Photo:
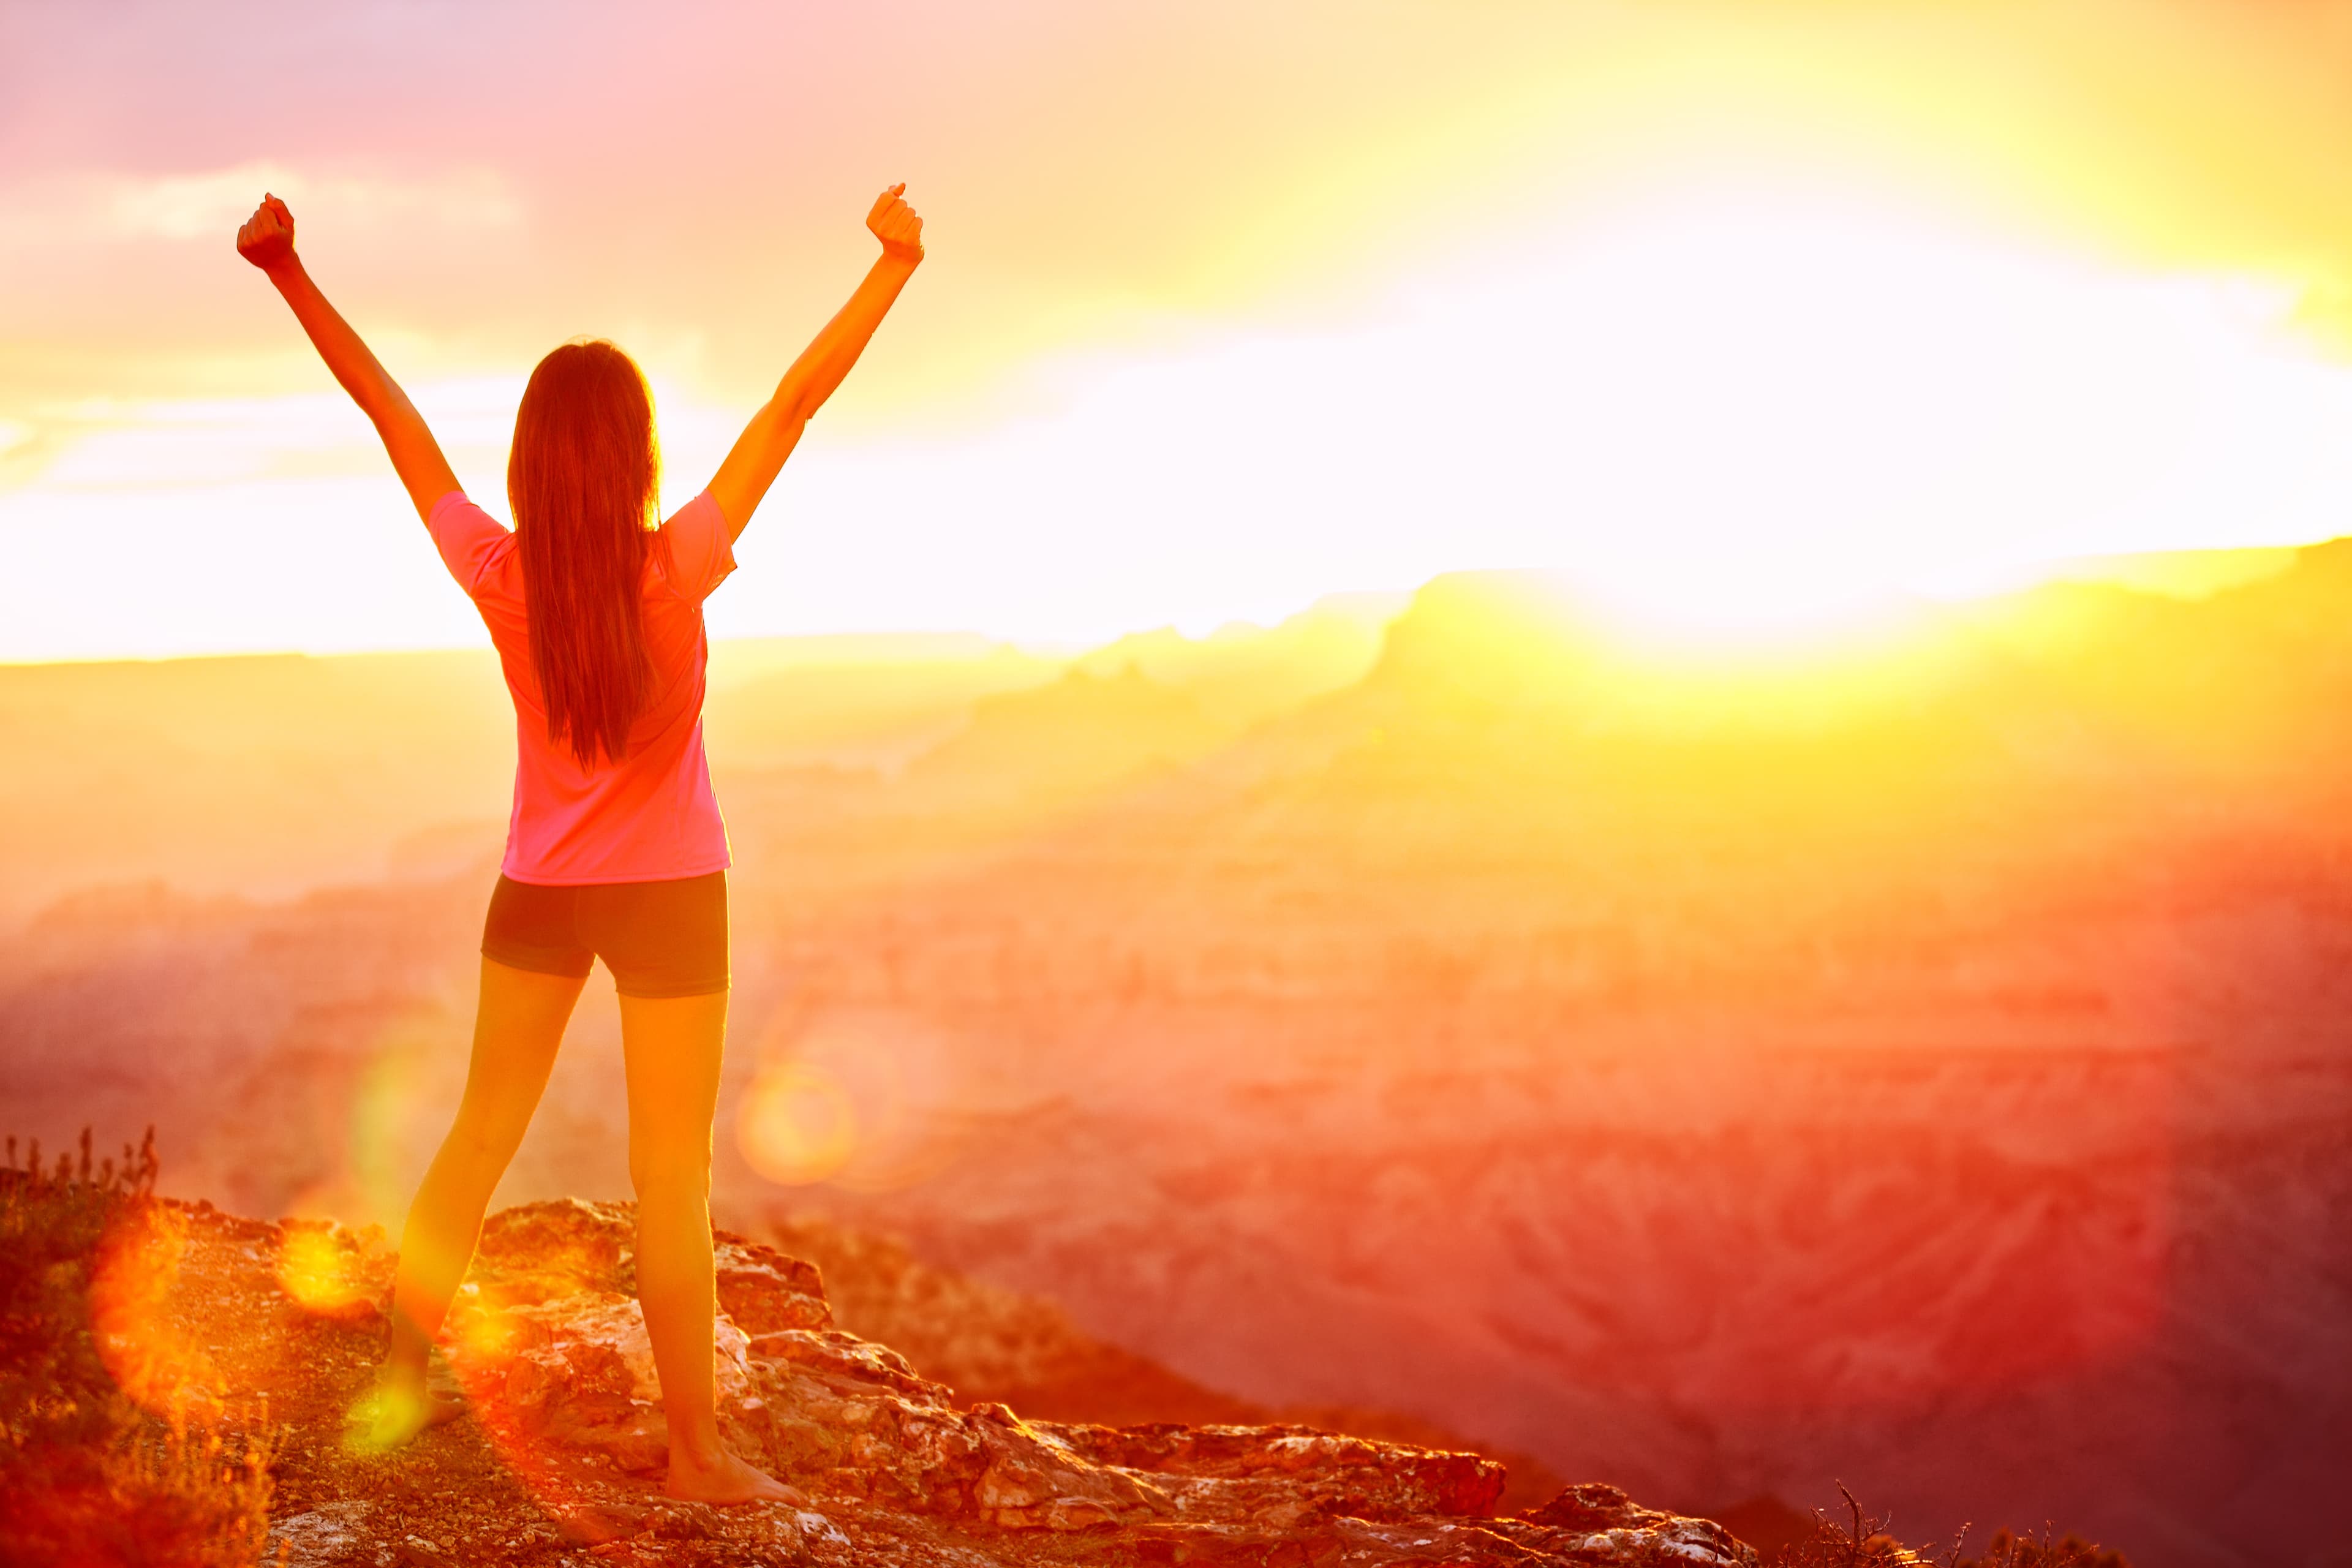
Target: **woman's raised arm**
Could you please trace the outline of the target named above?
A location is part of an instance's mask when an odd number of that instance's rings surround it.
[[[920,217],[902,200],[903,182],[878,196],[866,221],[884,250],[856,291],[789,368],[769,402],[754,416],[708,487],[729,527],[730,539],[738,538],[798,441],[808,417],[829,397],[853,366],[922,257]]]
[[[294,252],[294,219],[283,202],[267,194],[252,217],[239,229],[236,243],[239,254],[268,275],[288,303],[329,369],[374,425],[399,477],[422,518],[428,515],[437,499],[460,487],[423,417],[357,334],[325,299]]]

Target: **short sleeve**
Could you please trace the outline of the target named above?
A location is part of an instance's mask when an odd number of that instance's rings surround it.
[[[667,548],[668,580],[674,591],[690,601],[700,602],[736,568],[728,527],[719,506],[706,489],[677,511],[662,527]]]
[[[469,597],[478,598],[478,587],[486,571],[510,537],[509,531],[467,498],[461,490],[453,490],[440,499],[427,514],[426,525],[451,575]]]

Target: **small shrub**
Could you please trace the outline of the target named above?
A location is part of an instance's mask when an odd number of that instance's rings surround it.
[[[1916,1549],[1905,1546],[1891,1532],[1889,1520],[1866,1513],[1850,1491],[1840,1486],[1849,1511],[1849,1521],[1841,1523],[1817,1512],[1811,1535],[1766,1559],[1769,1568],[2131,1568],[2127,1559],[2119,1552],[2103,1548],[2071,1533],[2053,1540],[2047,1527],[2039,1538],[2003,1529],[1994,1533],[1982,1557],[1961,1556],[1968,1528],[1938,1556],[1933,1543]]]
[[[2039,1539],[2005,1529],[1995,1531],[1982,1558],[1958,1559],[1955,1568],[2130,1568],[2128,1561],[2120,1552],[2101,1547],[2071,1532],[2053,1541],[2047,1526]]]
[[[157,1162],[152,1127],[140,1148],[95,1163],[87,1129],[78,1152],[46,1167],[37,1140],[20,1168],[13,1136],[0,1176],[0,1531],[14,1564],[85,1568],[227,1568],[256,1563],[266,1538],[268,1479],[265,1447],[211,1428],[157,1418],[125,1395],[107,1369],[92,1330],[91,1271],[108,1237],[157,1219]]]

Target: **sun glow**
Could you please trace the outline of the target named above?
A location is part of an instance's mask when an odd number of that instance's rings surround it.
[[[1737,655],[1884,626],[1926,598],[1963,597],[2068,571],[2084,556],[2312,542],[2352,513],[2352,377],[2296,329],[2296,290],[2251,276],[2158,275],[1969,225],[1948,211],[1811,180],[1661,184],[1533,226],[1512,256],[1433,268],[1310,329],[1274,318],[1173,332],[1160,345],[1040,361],[962,421],[808,439],[740,551],[747,567],[710,605],[715,637],[932,627],[1076,644],[1149,626],[1273,621],[1338,588],[1404,588],[1465,568],[1544,567],[1567,574],[1590,608],[1638,641]],[[327,395],[82,407],[34,482],[0,496],[0,527],[21,541],[4,658],[304,647],[322,650],[478,639],[353,412]],[[497,501],[517,373],[418,388],[469,489]],[[650,353],[664,425],[667,500],[681,502],[714,466],[743,411],[714,406]],[[116,542],[122,564],[103,605],[43,595],[93,534]],[[346,564],[331,600],[310,589],[329,561]],[[250,545],[231,562],[213,542],[231,531]]]
[[[1806,636],[1885,620],[1910,595],[1961,594],[2053,558],[2106,551],[2326,537],[2352,486],[2352,379],[2285,331],[2294,294],[2249,279],[2133,276],[2074,257],[2000,242],[1921,215],[1759,189],[1700,194],[1563,237],[1540,266],[1425,296],[1426,331],[1392,381],[1441,388],[1475,413],[1441,424],[1428,448],[1461,478],[1458,508],[1526,519],[1495,531],[1497,563],[1559,565],[1638,633],[1698,642]]]
[[[570,89],[417,98],[415,62],[353,13],[334,14],[362,68],[311,137],[222,127],[189,70],[157,75],[123,142],[93,148],[63,107],[110,97],[121,61],[59,11],[53,98],[27,104],[30,162],[0,188],[0,540],[19,569],[0,588],[0,659],[408,647],[477,640],[370,440],[267,290],[226,253],[227,228],[262,187],[292,196],[322,280],[433,419],[470,490],[495,500],[514,394],[538,353],[575,332],[608,333],[641,357],[659,385],[674,501],[683,500],[864,263],[856,214],[877,157],[899,166],[937,226],[932,260],[793,462],[711,616],[718,635],[952,628],[1076,644],[1153,626],[1273,620],[1335,590],[1405,588],[1464,567],[1561,567],[1646,637],[1737,648],[1874,618],[1907,595],[1975,592],[2064,557],[2315,542],[2352,513],[2350,376],[2315,345],[2345,342],[2352,215],[2329,153],[2352,122],[2339,85],[2352,35],[2321,13],[2242,7],[1986,7],[1914,0],[1900,5],[1255,8],[1244,29],[1216,7],[1131,16],[1072,6],[1013,33],[942,6],[929,26],[758,9],[696,21],[664,47],[691,50],[618,147]],[[801,130],[863,121],[854,79],[824,63],[887,44],[922,90],[884,142],[806,135],[782,186],[765,110],[785,68]],[[643,161],[674,210],[708,213],[692,243],[608,243],[616,174]],[[514,76],[529,27],[478,37],[480,68]],[[173,58],[230,59],[233,47],[190,25]],[[645,41],[582,24],[614,61],[645,61]]]
[[[877,533],[807,538],[799,585],[784,587],[793,620],[844,617],[870,582],[920,624],[976,625],[1017,635],[1102,636],[1141,625],[1269,618],[1339,584],[1404,586],[1465,566],[1556,567],[1636,634],[1694,646],[1803,637],[1884,620],[1911,599],[1984,592],[2065,557],[2203,546],[2273,545],[2329,537],[2352,504],[2352,378],[2289,329],[2294,294],[2255,279],[2141,274],[1857,196],[1755,185],[1657,195],[1532,236],[1517,258],[1418,280],[1355,321],[1309,332],[1263,325],[1145,359],[1067,362],[1039,374],[1047,409],[956,438],[816,448],[785,484],[803,516],[883,512]],[[887,572],[877,540],[927,532],[925,573]]]

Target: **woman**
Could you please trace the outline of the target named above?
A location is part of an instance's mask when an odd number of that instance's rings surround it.
[[[454,1124],[427,1172],[403,1231],[388,1357],[379,1378],[371,1437],[388,1447],[460,1411],[427,1389],[428,1351],[472,1255],[488,1200],[524,1134],[594,955],[604,957],[620,995],[629,1115],[629,1165],[638,1201],[636,1273],[669,1429],[668,1493],[718,1504],[789,1499],[786,1489],[727,1449],[717,1424],[713,1357],[715,1289],[708,1198],[712,1131],[729,996],[725,833],[709,778],[700,722],[707,652],[701,601],[734,566],[731,548],[815,411],[843,380],[921,258],[920,224],[896,184],[877,198],[866,220],[883,252],[848,301],[799,356],[700,494],[655,528],[657,450],[648,389],[635,363],[608,342],[558,347],[533,371],[519,412],[508,472],[512,533],[467,500],[419,413],[304,271],[286,204],[268,195],[237,235],[238,252],[270,278],[336,378],[369,416],[445,562],[489,626],[518,715],[518,769],[505,860],[488,906],[468,1080]]]

